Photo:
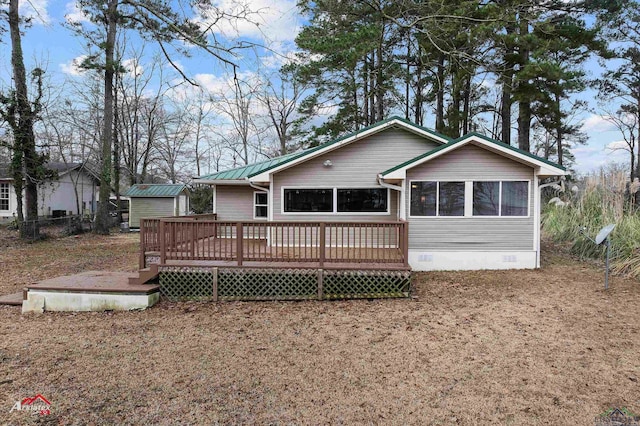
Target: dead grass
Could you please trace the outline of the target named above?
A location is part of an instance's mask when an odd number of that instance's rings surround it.
[[[640,412],[640,335],[640,288],[637,281],[614,278],[609,292],[602,291],[602,270],[576,261],[553,250],[547,250],[543,269],[535,271],[445,273],[420,274],[415,281],[415,297],[409,300],[346,301],[338,302],[162,303],[144,312],[20,315],[17,308],[0,307],[0,423],[27,423],[26,416],[8,412],[17,399],[41,393],[52,402],[51,415],[45,420],[62,424],[270,423],[275,424],[593,424],[593,417],[614,405]],[[37,278],[92,269],[133,270],[136,264],[135,237],[116,235],[109,237],[85,236],[30,245],[4,246],[1,253],[3,290],[11,290]]]

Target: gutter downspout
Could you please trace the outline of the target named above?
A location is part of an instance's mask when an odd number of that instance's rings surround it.
[[[379,185],[385,188],[397,191],[400,193],[400,204],[398,208],[397,215],[398,219],[402,220],[406,220],[406,211],[405,207],[406,203],[405,196],[405,190],[404,186],[400,186],[391,184],[384,182],[384,179],[381,174],[377,174],[377,181]]]

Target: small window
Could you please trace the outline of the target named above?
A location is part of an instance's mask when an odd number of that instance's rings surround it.
[[[473,216],[499,216],[500,212],[500,182],[494,181],[490,181],[486,182],[473,182]]]
[[[502,183],[502,190],[501,213],[502,216],[528,216],[528,182],[524,181],[506,181]]]
[[[412,182],[411,187],[411,197],[410,214],[413,216],[436,216],[436,202],[437,182]]]
[[[284,212],[290,213],[291,212],[333,212],[333,189],[284,189]]]
[[[464,216],[465,200],[465,182],[439,182],[439,189],[438,216]]]
[[[8,211],[9,209],[9,184],[7,183],[1,183],[0,186],[0,210],[3,211]]]
[[[254,192],[254,218],[259,219],[268,218],[268,194],[265,192]]]
[[[387,189],[381,188],[373,188],[369,189],[337,189],[337,212],[387,212],[388,199],[388,193]]]

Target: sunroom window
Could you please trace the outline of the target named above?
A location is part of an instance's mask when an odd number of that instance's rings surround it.
[[[411,201],[410,212],[411,216],[464,216],[465,198],[465,182],[450,182],[416,181],[411,183]]]
[[[369,212],[378,213],[387,212],[388,200],[388,190],[384,188],[352,189],[338,189],[337,190],[337,212],[352,212],[356,213],[365,212]]]
[[[502,183],[502,190],[501,213],[502,216],[528,216],[528,182],[524,181],[506,181]]]
[[[528,190],[529,185],[527,181],[481,181],[477,182],[473,182],[473,216],[527,216],[529,199]]]
[[[333,188],[328,188],[326,189],[284,189],[284,212],[333,212]]]

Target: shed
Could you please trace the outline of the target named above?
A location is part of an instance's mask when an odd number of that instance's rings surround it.
[[[189,207],[189,192],[185,184],[135,184],[127,190],[124,196],[130,197],[129,224],[129,228],[140,228],[140,218],[183,216],[188,215]]]

